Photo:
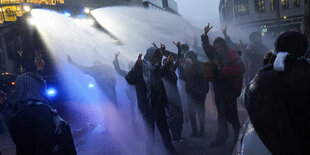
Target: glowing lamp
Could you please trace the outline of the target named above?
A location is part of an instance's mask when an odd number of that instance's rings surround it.
[[[46,89],[46,95],[49,97],[55,97],[57,94],[57,90],[54,88],[50,88]]]
[[[90,9],[88,8],[84,8],[84,13],[89,14],[90,13]]]
[[[26,4],[23,8],[25,12],[30,12],[31,11],[31,7],[27,5]]]
[[[71,15],[71,13],[67,11],[65,13],[64,11],[64,15],[67,17],[70,17]]]
[[[88,85],[89,88],[93,88],[94,87],[94,83],[93,85],[92,83]]]

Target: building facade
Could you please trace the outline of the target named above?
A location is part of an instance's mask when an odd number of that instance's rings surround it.
[[[143,0],[143,3],[144,7],[152,9],[157,9],[164,10],[174,13],[178,14],[178,7],[177,3],[173,0]]]
[[[304,15],[304,0],[221,0],[219,7],[220,18],[221,26],[230,25],[230,26],[240,30],[251,31],[261,31],[263,36],[267,32],[276,33],[292,29],[300,30],[303,21]]]

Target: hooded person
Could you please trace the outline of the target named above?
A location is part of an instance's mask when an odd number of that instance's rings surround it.
[[[174,141],[178,143],[182,141],[183,119],[182,103],[181,100],[177,84],[178,78],[176,74],[176,70],[178,66],[178,61],[170,67],[168,74],[166,74],[163,78],[163,82],[166,90],[168,103],[167,106],[167,114],[169,127],[171,131],[172,135]],[[166,57],[163,61],[165,65],[166,64],[168,59]]]
[[[33,73],[25,73],[18,76],[15,82],[16,90],[16,103],[13,109],[10,117],[9,128],[10,133],[13,140],[16,145],[16,154],[19,155],[49,155],[53,154],[62,155],[75,155],[76,153],[75,147],[70,128],[68,124],[58,115],[57,111],[49,107],[47,104],[49,101],[45,95],[45,89],[46,85],[44,80],[38,75]]]
[[[310,147],[310,122],[309,124],[310,116],[310,61],[303,56],[306,53],[308,44],[305,36],[298,32],[290,31],[284,33],[277,38],[275,49],[276,47],[277,55],[275,61],[271,64],[267,65],[257,73],[257,74],[250,84],[246,87],[244,99],[245,105],[247,109],[252,123],[257,133],[266,147],[270,150],[272,154],[310,154],[309,145]]]
[[[67,61],[78,69],[85,74],[87,74],[93,77],[100,88],[106,96],[109,102],[115,104],[113,105],[117,105],[117,97],[115,88],[116,82],[116,80],[114,76],[113,75],[113,68],[107,65],[102,63],[101,61],[97,60],[94,61],[92,66],[84,66],[77,63],[72,60],[70,56],[67,56]]]
[[[205,134],[205,101],[209,88],[209,83],[206,78],[205,75],[202,63],[198,62],[197,56],[193,51],[189,51],[185,53],[185,62],[180,68],[181,72],[180,77],[180,79],[184,80],[185,84],[185,90],[187,94],[188,98],[188,107],[190,115],[190,120],[192,128],[192,135],[190,135],[194,137],[199,136],[204,136]],[[198,114],[198,118],[200,123],[200,129],[199,134],[197,130],[196,119],[196,114]]]
[[[202,45],[204,49],[205,53],[210,60],[219,64],[219,66],[216,75],[217,75],[215,80],[212,84],[214,89],[215,95],[215,102],[218,112],[218,131],[215,139],[212,141],[211,146],[219,146],[225,144],[228,137],[228,123],[232,123],[233,128],[234,132],[234,138],[237,139],[239,134],[240,124],[238,116],[237,105],[237,97],[239,97],[242,89],[243,77],[242,78],[245,68],[238,51],[231,49],[223,38],[219,37],[215,39],[212,46],[209,42],[208,32],[212,29],[209,24],[205,29],[205,31],[201,38],[202,40]],[[263,58],[261,61],[263,62]]]
[[[162,67],[159,63],[162,56],[158,48],[153,47],[148,48],[143,60],[141,60],[141,54],[139,57],[133,69],[127,74],[126,79],[129,84],[136,86],[137,95],[138,99],[138,105],[149,129],[154,133],[155,126],[155,122],[158,128],[164,143],[167,150],[170,154],[175,154],[175,149],[172,143],[165,112],[165,107],[167,104],[167,97],[162,78],[166,74],[167,74],[172,63],[173,58],[169,57],[167,63]]]
[[[245,77],[246,83],[249,83],[254,77],[257,72],[263,67],[264,61],[264,55],[268,52],[268,48],[262,43],[262,38],[261,33],[257,32],[252,32],[249,37],[250,42],[247,46],[244,52],[244,56],[243,54],[246,69],[246,73]]]

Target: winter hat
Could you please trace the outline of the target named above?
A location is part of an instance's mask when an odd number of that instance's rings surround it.
[[[25,73],[18,76],[17,77],[15,82],[16,92],[16,101],[21,102],[26,102],[30,100],[38,101],[46,103],[50,102],[49,101],[45,95],[45,90],[46,86],[45,82],[38,74],[32,73]]]
[[[287,52],[290,54],[294,55],[295,57],[299,57],[304,56],[306,52],[308,47],[308,43],[306,37],[302,34],[298,32],[294,31],[288,31],[280,35],[275,43],[275,47],[277,52]]]
[[[273,65],[275,70],[279,72],[281,72],[285,71],[286,65],[290,59],[293,60],[298,58],[304,56],[307,50],[308,44],[306,37],[302,34],[298,32],[294,31],[288,31],[279,36],[276,42],[275,43],[275,48],[277,52],[277,56]]]
[[[188,58],[192,59],[193,62],[199,61],[197,59],[197,54],[193,51],[189,51],[187,52],[186,52],[184,57],[186,58],[184,59]]]
[[[160,54],[158,50],[158,48],[153,47],[149,47],[151,48],[148,48],[144,57],[144,59],[150,62],[154,56],[158,56],[156,55]]]
[[[182,43],[181,48],[183,51],[188,51],[189,49],[189,48],[188,44],[183,44]]]

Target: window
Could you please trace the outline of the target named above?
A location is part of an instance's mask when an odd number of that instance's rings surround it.
[[[264,12],[265,10],[265,0],[256,0],[254,1],[255,3],[255,10],[258,12]]]
[[[288,9],[289,7],[289,0],[281,0],[281,5],[282,9]]]
[[[293,0],[293,7],[296,8],[300,7],[300,0]]]
[[[249,13],[248,6],[248,0],[235,0],[235,2],[234,0],[235,4],[234,8],[235,10],[235,15],[238,16],[244,15]]]
[[[276,10],[276,0],[270,0],[270,11],[272,11],[272,12]]]

